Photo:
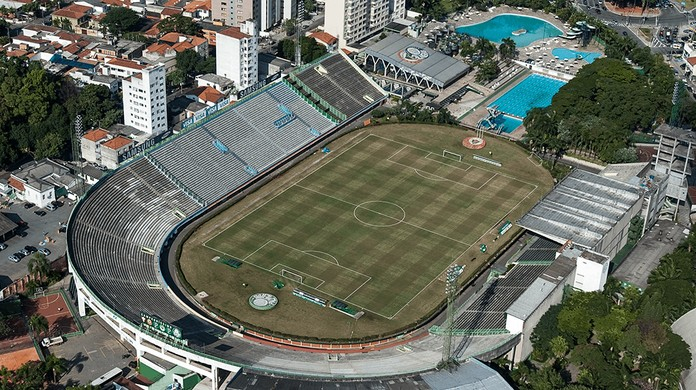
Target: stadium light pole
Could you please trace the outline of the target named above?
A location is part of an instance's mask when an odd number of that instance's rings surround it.
[[[463,267],[455,264],[449,267],[446,272],[446,282],[445,291],[447,299],[446,316],[446,321],[443,328],[444,333],[442,359],[439,365],[439,368],[450,368],[456,365],[456,361],[452,356],[452,348],[454,309],[454,298],[455,300],[458,285],[457,281],[460,274],[462,273]]]

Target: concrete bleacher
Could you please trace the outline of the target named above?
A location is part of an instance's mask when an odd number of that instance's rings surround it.
[[[349,118],[361,112],[369,102],[364,97],[376,102],[384,98],[384,91],[371,82],[366,75],[357,69],[351,61],[341,53],[336,53],[321,60],[290,76],[291,83],[294,78],[299,79],[303,84],[319,95],[329,104],[337,109]]]
[[[458,332],[468,334],[478,334],[487,332],[504,331],[506,320],[505,312],[548,267],[548,265],[533,265],[517,264],[504,275],[494,280],[475,296],[457,316],[452,327]]]

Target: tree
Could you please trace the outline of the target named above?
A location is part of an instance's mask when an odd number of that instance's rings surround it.
[[[64,18],[56,18],[52,20],[53,27],[54,26],[67,31],[73,31],[73,27],[71,22],[68,19]]]
[[[49,133],[42,137],[37,144],[35,154],[35,159],[52,158],[59,157],[62,153],[61,148],[64,144],[59,134],[53,133]]]
[[[561,359],[566,356],[568,349],[568,344],[566,340],[561,336],[556,336],[549,342],[550,349],[553,355],[557,359]]]
[[[295,34],[296,28],[296,20],[294,19],[287,19],[283,24],[283,28],[287,36],[291,36]]]
[[[29,274],[35,277],[40,280],[46,277],[50,271],[50,264],[46,256],[40,253],[36,253],[29,261],[27,265]]]
[[[196,75],[215,72],[215,57],[211,57],[205,58],[193,50],[187,49],[182,52],[178,52],[176,56],[176,69],[179,70],[186,80],[193,79]],[[180,77],[178,74],[175,78],[175,81],[179,81],[176,77]]]
[[[60,377],[60,375],[64,373],[66,369],[66,364],[65,360],[56,356],[52,354],[50,354],[45,357],[44,364],[46,371],[51,374],[49,381],[55,383],[57,383]]]
[[[508,62],[513,59],[517,56],[516,43],[511,38],[507,37],[508,38],[503,38],[502,42],[499,46],[499,55],[501,60]]]
[[[500,69],[497,62],[491,59],[487,59],[480,64],[475,78],[477,82],[488,82],[493,80],[498,77],[500,73]]]
[[[116,36],[120,36],[126,32],[135,31],[140,25],[141,19],[137,12],[136,12],[131,9],[123,7],[114,7],[109,10],[101,21],[101,25],[107,29],[112,34]]]
[[[48,332],[49,326],[48,320],[43,316],[39,314],[35,314],[30,317],[28,324],[29,328],[37,335],[41,335]]]
[[[314,38],[306,37],[301,37],[300,39],[302,55],[302,59],[304,63],[310,62],[320,57],[326,53],[326,48],[318,44]],[[278,42],[278,56],[289,60],[294,61],[295,57],[295,42],[291,39],[285,39]]]
[[[157,27],[162,35],[171,32],[176,32],[182,34],[200,36],[202,33],[202,27],[191,18],[187,17],[182,14],[176,14],[165,18],[157,25]]]

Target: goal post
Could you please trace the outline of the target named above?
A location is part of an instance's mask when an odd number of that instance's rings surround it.
[[[283,268],[282,270],[281,268],[281,276],[282,276],[288,279],[293,280],[300,283],[303,283],[303,276],[296,273]]]
[[[447,150],[443,150],[442,155],[442,157],[454,160],[460,162],[462,161],[462,155],[457,153],[452,152]]]

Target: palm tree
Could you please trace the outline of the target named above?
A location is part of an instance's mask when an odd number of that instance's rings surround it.
[[[36,334],[41,335],[47,332],[49,327],[48,320],[43,316],[39,314],[35,314],[30,317],[28,324],[29,328]]]
[[[499,51],[499,56],[501,60],[508,61],[516,57],[516,43],[510,38],[508,37],[503,39],[498,49]]]
[[[29,274],[41,280],[47,276],[50,270],[50,264],[47,259],[43,254],[37,253],[29,260],[27,267]]]
[[[47,372],[51,372],[52,376],[51,377],[50,382],[57,382],[61,374],[65,372],[66,368],[66,364],[64,359],[58,357],[50,353],[45,359],[44,364],[45,364],[45,368]]]

